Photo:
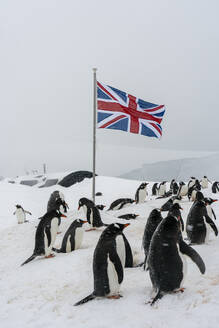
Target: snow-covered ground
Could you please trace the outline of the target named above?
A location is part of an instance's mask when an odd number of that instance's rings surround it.
[[[61,228],[62,234],[58,235],[54,245],[59,246],[63,236],[71,222],[75,219],[84,217],[82,210],[77,211],[79,197],[90,197],[92,180],[86,178],[84,181],[69,188],[57,186],[42,189],[20,185],[16,185],[0,182],[1,207],[0,222],[0,327],[4,328],[19,327],[51,327],[102,328],[106,327],[143,328],[186,328],[211,328],[219,326],[219,239],[212,233],[209,244],[194,247],[202,257],[206,265],[206,273],[202,276],[195,264],[188,259],[188,273],[184,285],[186,289],[183,294],[166,295],[152,307],[144,303],[150,299],[151,293],[151,284],[148,272],[144,272],[141,268],[131,268],[125,269],[124,280],[121,287],[122,298],[118,300],[101,299],[92,301],[77,308],[72,305],[93,291],[93,281],[92,264],[93,252],[102,230],[97,231],[85,232],[82,248],[68,254],[58,254],[53,258],[49,259],[39,258],[22,267],[19,265],[32,254],[34,245],[35,229],[39,217],[45,213],[47,202],[52,191],[57,190],[63,191],[70,208],[68,218],[62,220]],[[140,263],[143,259],[143,252],[141,245],[144,228],[148,215],[153,208],[161,206],[165,200],[156,200],[151,195],[146,202],[140,205],[133,204],[118,211],[102,211],[102,220],[106,223],[125,220],[116,219],[117,215],[128,213],[135,213],[140,215],[136,220],[132,220],[131,225],[125,229],[125,233],[132,247],[135,263]],[[96,203],[109,206],[112,201],[121,197],[129,197],[134,198],[135,192],[140,183],[139,181],[98,176],[96,191],[101,191],[104,195],[97,198]],[[28,217],[29,223],[18,225],[14,214],[15,204],[20,204],[34,215]],[[190,205],[186,198],[180,203],[183,208],[182,214],[185,222]],[[214,210],[219,219],[219,203],[214,203]],[[204,191],[205,195],[212,196],[210,188]],[[150,194],[152,183],[148,186]]]

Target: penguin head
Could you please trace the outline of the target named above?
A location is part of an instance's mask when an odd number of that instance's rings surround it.
[[[18,204],[14,206],[16,206],[16,208],[22,208],[21,205]]]
[[[182,181],[180,181],[179,184],[181,186],[186,184]]]
[[[150,218],[154,221],[156,221],[158,219],[162,218],[161,211],[160,209],[156,209],[156,208],[152,210],[150,214]]]
[[[205,176],[204,174],[204,178],[207,178],[206,174]]]
[[[218,199],[213,199],[209,197],[208,198],[206,197],[204,198],[205,204],[206,205],[210,205],[214,202],[218,201]]]
[[[143,183],[140,185],[140,189],[144,189],[149,183],[143,182],[145,183]]]
[[[103,205],[96,205],[96,208],[100,210],[102,210],[107,206]]]
[[[67,205],[65,201],[63,200],[61,199],[63,198],[58,197],[55,202],[56,203],[56,207],[57,207],[59,211],[66,213],[67,211]]]
[[[180,205],[179,203],[174,203],[171,207],[171,211],[174,210],[183,210],[183,209]]]
[[[104,231],[104,235],[108,237],[114,237],[120,234],[122,234],[124,228],[125,228],[131,224],[129,223],[124,224],[118,223],[112,223],[114,224],[110,224]]]
[[[80,198],[78,204],[78,211],[82,206],[86,205],[85,206],[89,207],[93,207],[94,205],[93,201],[92,201],[87,198],[83,197],[84,198]]]
[[[196,200],[199,201],[203,201],[204,199],[203,193],[199,191],[197,191],[196,196]]]
[[[86,220],[76,219],[75,222],[76,222],[76,226],[81,227],[84,223],[88,223],[87,222]]]
[[[180,230],[180,223],[179,218],[176,217],[171,215],[168,215],[162,222],[162,234],[163,234],[165,238],[169,239],[173,239],[176,241],[177,241]]]

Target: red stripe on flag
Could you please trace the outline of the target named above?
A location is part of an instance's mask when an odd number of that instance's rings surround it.
[[[110,93],[97,81],[97,83],[98,87],[102,89],[105,93],[115,100],[118,101],[114,96]]]
[[[144,109],[144,111],[151,112],[158,110],[164,107],[164,105],[161,105],[154,108],[150,109]]]
[[[126,116],[125,115],[122,115],[118,116],[115,118],[106,123],[100,127],[98,128],[105,128],[114,123],[122,118],[126,118]]]

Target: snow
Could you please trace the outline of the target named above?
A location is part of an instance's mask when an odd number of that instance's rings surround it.
[[[1,327],[5,328],[22,327],[41,327],[81,327],[96,328],[115,327],[134,328],[145,327],[150,328],[171,327],[207,328],[217,327],[219,318],[219,258],[218,254],[219,239],[211,232],[209,244],[194,246],[205,262],[207,270],[205,274],[201,275],[196,265],[188,258],[188,270],[187,277],[184,283],[185,293],[166,295],[152,307],[144,303],[150,300],[152,289],[148,272],[144,272],[141,268],[125,268],[124,280],[121,286],[122,299],[116,300],[103,299],[95,300],[81,306],[73,307],[74,303],[93,292],[92,258],[95,247],[103,228],[98,231],[85,232],[82,244],[82,248],[67,254],[58,254],[52,259],[38,258],[24,266],[20,266],[32,253],[34,247],[35,227],[38,223],[38,218],[45,213],[47,202],[52,191],[59,190],[63,192],[70,208],[67,219],[63,218],[60,229],[62,233],[56,237],[55,247],[59,247],[65,232],[73,220],[77,218],[84,218],[83,210],[77,211],[79,197],[91,197],[91,178],[67,188],[56,186],[42,189],[4,182],[0,183],[1,204],[0,223],[0,307]],[[161,199],[157,200],[151,196],[151,188],[154,182],[150,182],[148,190],[149,196],[144,204],[132,204],[127,207],[117,211],[101,211],[102,218],[105,223],[116,222],[127,222],[115,217],[127,213],[135,213],[141,215],[135,220],[129,221],[130,225],[125,229],[125,233],[131,245],[134,255],[135,264],[140,263],[144,258],[141,246],[144,228],[148,215],[153,208],[158,208],[166,201]],[[106,204],[108,209],[111,202],[120,197],[127,197],[134,198],[135,192],[141,182],[137,181],[98,176],[96,180],[96,191],[101,191],[104,195],[96,198],[96,204]],[[31,222],[18,225],[14,213],[16,203],[21,205],[33,215],[28,217]],[[191,203],[185,197],[181,203],[183,208],[182,215],[185,222]],[[219,199],[218,195],[212,195],[210,185],[208,190],[204,190],[204,195]],[[216,201],[213,207],[219,219],[219,205]]]

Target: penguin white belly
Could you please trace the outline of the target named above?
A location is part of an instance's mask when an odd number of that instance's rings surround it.
[[[24,223],[24,222],[26,218],[24,211],[20,208],[16,210],[16,214],[18,222],[19,223]]]
[[[203,189],[209,188],[208,187],[208,180],[207,179],[203,179],[201,182],[201,185]]]
[[[184,185],[183,185],[180,192],[180,196],[186,196],[188,192],[188,186]]]
[[[108,296],[117,295],[119,294],[119,290],[120,286],[118,280],[118,276],[114,265],[111,261],[108,254],[107,261],[107,272],[109,284],[109,288],[110,292],[109,292]]]
[[[93,211],[91,208],[90,219],[90,226],[93,227]]]
[[[210,240],[210,236],[211,228],[209,224],[205,221],[206,231],[205,243],[206,243]]]
[[[196,196],[197,192],[196,190],[193,190],[191,196],[191,200],[194,201],[196,200]]]
[[[138,203],[142,203],[145,202],[147,195],[147,190],[146,189],[142,189],[140,190],[139,191],[139,198]]]
[[[121,203],[120,203],[114,207],[113,210],[117,210],[120,209]]]
[[[180,284],[180,288],[183,287],[184,282],[187,274],[187,262],[186,255],[185,255],[181,253],[178,245],[177,244],[178,252],[178,253],[182,261],[183,267],[183,278]]]
[[[84,230],[81,228],[76,228],[75,233],[75,249],[79,249],[80,248],[82,243]]]
[[[66,246],[66,253],[68,253],[72,251],[71,246],[71,242],[70,241],[71,235],[69,235],[67,239]]]
[[[58,227],[58,217],[57,219],[56,217],[52,219],[51,222],[50,232],[51,236],[51,242],[49,246],[48,244],[48,240],[46,234],[44,234],[45,238],[44,237],[45,247],[45,255],[47,256],[51,254],[51,251],[55,241],[57,235]]]
[[[212,219],[212,209],[210,205],[206,205],[207,212],[208,216]]]
[[[87,217],[87,206],[85,205],[82,206],[86,219]]]
[[[161,185],[159,189],[159,193],[158,191],[159,196],[163,196],[165,194],[166,190],[166,189],[165,185]]]
[[[116,237],[116,247],[117,253],[119,257],[123,267],[125,266],[125,259],[126,255],[125,246],[124,240],[122,236],[123,235],[120,235]]]

